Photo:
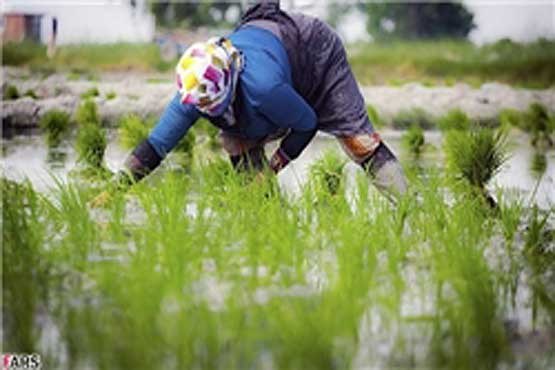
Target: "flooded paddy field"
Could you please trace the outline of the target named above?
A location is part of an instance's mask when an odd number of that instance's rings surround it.
[[[555,149],[535,150],[528,135],[512,130],[506,141],[507,159],[486,187],[498,205],[492,209],[464,183],[455,180],[447,167],[443,133],[426,130],[423,150],[417,158],[403,145],[404,131],[382,130],[382,136],[399,156],[409,178],[411,192],[395,206],[377,192],[359,167],[347,162],[334,138],[318,136],[301,157],[275,179],[254,180],[235,174],[220,151],[195,150],[193,165],[184,167],[178,155],[170,156],[159,170],[125,194],[117,192],[103,208],[91,208],[89,201],[106,187],[106,180],[85,178],[78,170],[73,139],[66,138],[54,150],[48,147],[43,136],[34,131],[5,138],[3,148],[3,341],[5,351],[41,353],[46,368],[77,369],[109,368],[332,369],[404,368],[545,369],[555,367]],[[117,130],[109,130],[105,163],[113,172],[120,168],[129,150],[120,147]]]

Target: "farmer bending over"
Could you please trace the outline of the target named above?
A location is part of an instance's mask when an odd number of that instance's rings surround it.
[[[347,154],[370,174],[375,185],[389,196],[403,195],[407,188],[402,169],[394,155],[380,138],[369,120],[364,102],[347,61],[345,51],[338,35],[327,25],[318,19],[299,14],[290,14],[280,10],[278,0],[266,0],[250,8],[242,18],[239,27],[226,38],[213,38],[204,43],[193,44],[182,56],[176,68],[178,92],[168,106],[148,138],[136,147],[125,163],[126,171],[136,182],[154,170],[200,117],[204,117],[219,128],[223,146],[236,170],[262,171],[267,164],[276,174],[299,156],[320,129],[336,137]],[[281,143],[268,162],[264,152],[266,142],[279,139]]]

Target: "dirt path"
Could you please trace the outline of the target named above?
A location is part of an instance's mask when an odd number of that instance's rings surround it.
[[[113,125],[119,116],[131,112],[143,115],[159,115],[176,91],[171,73],[156,76],[133,73],[115,73],[104,75],[98,81],[82,80],[69,80],[66,74],[54,74],[42,79],[37,78],[20,69],[5,68],[2,89],[4,90],[8,84],[15,85],[22,94],[31,88],[40,99],[34,100],[28,97],[2,102],[2,117],[3,127],[32,127],[37,125],[41,116],[50,109],[57,108],[73,114],[79,103],[81,94],[96,86],[100,93],[99,97],[94,98],[98,105],[100,115],[105,122]],[[458,84],[451,87],[428,87],[414,83],[399,87],[381,86],[369,86],[360,88],[367,103],[373,105],[384,118],[390,118],[401,110],[418,107],[434,115],[440,115],[454,108],[460,108],[473,118],[493,117],[505,108],[525,109],[533,102],[539,102],[552,109],[555,105],[555,88],[543,90],[527,90],[496,83],[485,84],[478,88],[473,88],[465,84]],[[115,97],[111,99],[106,98],[108,93],[115,93]]]

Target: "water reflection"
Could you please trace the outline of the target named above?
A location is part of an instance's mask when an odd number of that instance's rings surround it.
[[[59,169],[63,169],[67,160],[68,156],[67,149],[58,147],[52,147],[48,149],[47,153],[46,162],[49,168],[53,170]]]
[[[547,169],[547,158],[544,152],[540,151],[536,151],[533,156],[531,161],[530,168],[532,173],[534,177],[539,178],[541,178],[545,173]]]
[[[4,141],[2,168],[4,175],[11,179],[21,180],[27,176],[39,191],[45,191],[52,183],[52,174],[66,180],[69,172],[75,167],[77,156],[71,142],[65,141],[55,151],[48,148],[43,138],[35,131],[31,133],[18,134]],[[555,149],[535,153],[530,144],[528,134],[514,133],[509,137],[512,144],[509,159],[490,184],[492,191],[497,187],[504,190],[531,194],[536,187],[535,201],[543,208],[552,206],[555,202]],[[381,134],[385,141],[400,158],[407,171],[415,171],[420,174],[424,174],[428,168],[442,168],[444,160],[441,133],[436,131],[425,131],[425,144],[418,160],[411,160],[402,146],[403,131],[384,130]],[[298,158],[279,175],[279,182],[283,189],[289,193],[298,194],[301,187],[307,180],[309,166],[329,149],[337,150],[340,155],[344,155],[336,140],[331,136],[319,135]],[[113,131],[108,131],[109,142],[105,157],[106,166],[113,171],[119,169],[128,153],[117,144],[117,134]],[[348,161],[346,168],[347,176],[353,176],[362,169]],[[275,142],[266,149],[270,153],[275,147]]]

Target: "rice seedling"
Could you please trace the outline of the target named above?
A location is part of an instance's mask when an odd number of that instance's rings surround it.
[[[551,245],[555,240],[555,230],[549,230],[547,222],[553,211],[551,210],[544,212],[540,211],[537,206],[534,206],[529,217],[528,224],[528,229],[525,238],[525,244],[523,252],[531,273],[529,284],[533,293],[532,306],[532,318],[535,326],[537,324],[538,316],[538,311],[541,307],[546,311],[552,323],[555,319],[555,299],[549,293],[552,286],[552,272],[555,267],[555,251]]]
[[[511,303],[511,307],[516,307],[516,297],[522,266],[515,245],[515,240],[524,213],[525,207],[521,200],[511,201],[507,200],[500,191],[498,194],[499,204],[499,212],[498,214],[501,228],[505,242],[505,248],[508,258],[508,274],[502,278],[502,286],[507,286],[507,294]]]
[[[544,145],[553,146],[554,142],[551,136],[555,129],[555,121],[549,114],[546,108],[542,105],[538,103],[532,103],[524,115],[525,124],[524,125],[527,131],[531,133],[532,137],[531,141],[533,146],[540,146]]]
[[[60,144],[63,137],[67,132],[69,128],[70,120],[70,116],[65,112],[57,110],[51,110],[41,117],[39,124],[42,130],[46,131],[46,140],[49,147],[54,147]]]
[[[421,108],[413,108],[411,109],[406,109],[401,111],[396,114],[392,121],[392,124],[395,129],[407,129],[414,125],[418,126],[424,130],[432,129],[437,125],[434,119],[431,115]]]
[[[1,183],[3,200],[10,199],[2,203],[2,277],[3,345],[5,351],[25,351],[31,353],[35,351],[39,335],[39,331],[35,324],[34,318],[37,310],[43,302],[48,281],[48,265],[43,252],[43,245],[47,236],[47,228],[44,221],[45,215],[41,212],[40,205],[41,199],[28,182],[21,184],[2,178]]]
[[[15,100],[19,98],[20,96],[19,92],[16,86],[9,84],[4,88],[3,93],[3,100]]]
[[[522,128],[523,122],[523,115],[520,111],[513,109],[503,109],[499,114],[499,121],[501,125],[507,129],[511,127]]]
[[[543,176],[546,171],[547,167],[547,159],[545,153],[538,151],[536,151],[533,156],[531,161],[530,168],[531,172],[533,173],[535,177],[540,178]]]
[[[96,124],[88,123],[78,128],[78,133],[76,143],[76,150],[78,154],[78,160],[94,169],[98,169],[103,168],[103,163],[104,153],[107,145],[107,141],[105,131]]]
[[[123,148],[127,149],[131,149],[135,148],[138,144],[147,138],[150,130],[152,127],[152,123],[143,121],[138,115],[130,114],[123,117],[119,120],[118,127],[118,132],[121,144]]]
[[[403,136],[402,140],[405,147],[415,158],[418,158],[422,152],[425,141],[423,130],[417,125],[413,125]]]
[[[39,98],[38,97],[33,89],[29,89],[22,95],[25,97],[29,97],[35,100]]]
[[[88,99],[92,98],[97,97],[100,95],[99,91],[97,87],[92,87],[84,92],[79,96],[83,99]]]
[[[211,150],[216,150],[221,148],[221,143],[219,137],[220,129],[213,125],[205,119],[200,119],[195,125],[193,129],[197,133],[207,136],[207,140],[208,146]]]
[[[312,189],[317,194],[325,194],[335,196],[344,190],[344,184],[343,169],[346,163],[346,160],[340,158],[336,152],[331,150],[324,153],[322,157],[312,165],[309,171]]]
[[[441,130],[445,131],[452,130],[466,130],[470,129],[472,123],[470,119],[467,114],[460,109],[453,109],[448,112],[438,120],[438,126]]]
[[[109,91],[111,92],[107,92],[106,97],[107,100],[111,100],[116,98],[117,96],[117,94],[113,91]]]
[[[477,129],[479,130],[451,132],[447,134],[445,142],[445,147],[448,170],[454,175],[456,179],[465,181],[488,201],[492,205],[496,204],[486,190],[486,185],[500,169],[507,158],[506,151],[506,134],[502,131],[493,131],[489,129]]]
[[[85,99],[79,106],[75,114],[75,119],[78,124],[82,126],[89,124],[100,126],[100,121],[97,106],[95,102],[89,99]]]
[[[366,106],[366,110],[369,118],[371,122],[374,126],[378,128],[380,127],[384,127],[385,123],[374,106],[367,104]]]

